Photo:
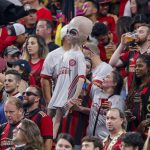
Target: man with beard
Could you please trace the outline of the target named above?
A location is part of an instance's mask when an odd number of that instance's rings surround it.
[[[129,92],[132,88],[133,83],[134,79],[135,66],[136,60],[140,54],[147,54],[148,50],[149,50],[150,42],[150,29],[149,25],[145,24],[143,24],[136,30],[136,34],[137,34],[135,39],[133,40],[137,43],[137,47],[135,48],[129,48],[129,50],[126,50],[128,44],[129,45],[130,40],[129,42],[127,38],[127,37],[129,34],[130,33],[123,34],[121,39],[121,43],[120,44],[112,56],[109,63],[114,67],[122,67],[122,66],[126,68],[127,74],[127,78],[128,90]]]
[[[7,119],[7,123],[0,125],[0,150],[13,149],[11,150],[15,149],[15,145],[14,145],[12,140],[13,138],[13,131],[17,126],[23,118],[23,105],[21,101],[14,97],[9,97],[4,106],[4,109],[5,115]]]
[[[114,52],[115,48],[115,47],[112,41],[111,42],[111,38],[110,34],[111,35],[108,30],[108,27],[103,23],[98,22],[94,24],[91,35],[91,41],[95,43],[98,47],[100,52],[100,57],[102,61],[108,62],[109,58],[110,60],[110,55]]]
[[[52,146],[53,131],[53,127],[52,120],[47,114],[42,111],[39,107],[40,100],[42,99],[42,94],[41,90],[37,87],[33,87],[31,86],[27,88],[25,93],[23,95],[23,103],[25,110],[26,108],[26,112],[25,116],[33,121],[37,124],[39,128],[44,141],[44,150],[50,150]]]

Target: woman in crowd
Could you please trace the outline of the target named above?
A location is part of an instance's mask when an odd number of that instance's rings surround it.
[[[59,135],[57,139],[56,148],[56,150],[73,150],[74,146],[74,142],[72,136],[68,134],[64,134],[66,133],[62,134],[64,133],[60,134]]]
[[[106,138],[107,135],[108,137],[108,131],[106,127],[106,115],[107,111],[111,108],[118,108],[123,111],[124,111],[124,100],[121,98],[120,93],[122,88],[123,82],[123,80],[120,74],[116,71],[113,71],[105,77],[100,87],[99,87],[92,85],[91,92],[92,104],[90,112],[89,123],[88,129],[87,130],[87,134],[90,136],[96,136],[102,139]]]
[[[30,85],[36,85],[40,87],[40,75],[42,68],[44,60],[45,57],[48,52],[48,51],[45,41],[41,36],[36,35],[33,35],[29,36],[26,42],[26,48],[25,59],[28,60],[31,66],[30,81]]]
[[[137,129],[143,133],[146,131],[144,131],[150,124],[150,111],[148,106],[150,105],[150,98],[149,100],[150,94],[150,56],[148,55],[140,55],[136,61],[136,67],[134,81],[131,90],[130,89],[129,94],[127,100],[127,106],[129,110],[132,114],[134,116],[134,120],[132,120],[129,124],[129,130],[136,131]]]
[[[40,131],[36,124],[32,121],[27,119],[23,119],[16,128],[15,130],[14,128],[13,135],[13,141],[15,145],[15,150],[43,150],[43,142],[42,138],[40,134]]]

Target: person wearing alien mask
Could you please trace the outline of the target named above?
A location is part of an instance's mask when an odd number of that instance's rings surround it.
[[[68,25],[67,35],[68,41],[69,41],[71,45],[71,49],[64,54],[60,63],[60,69],[59,74],[55,88],[52,97],[48,106],[48,111],[50,115],[50,116],[54,117],[53,120],[53,137],[55,140],[60,124],[60,122],[64,114],[69,111],[71,107],[75,105],[79,105],[79,103],[81,103],[78,98],[82,89],[82,86],[84,82],[86,70],[86,65],[85,61],[84,56],[80,48],[84,43],[86,41],[92,30],[93,25],[92,21],[85,17],[81,16],[77,16],[72,19]]]

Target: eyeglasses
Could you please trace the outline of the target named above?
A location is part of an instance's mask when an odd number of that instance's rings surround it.
[[[71,29],[69,30],[68,28],[67,33],[68,34],[69,34],[73,36],[76,36],[80,33],[75,29]]]
[[[31,95],[35,96],[39,96],[38,95],[30,91],[25,91],[27,92],[23,92],[23,96],[27,95],[25,96],[31,96]]]

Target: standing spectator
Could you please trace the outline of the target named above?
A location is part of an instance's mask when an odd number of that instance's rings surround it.
[[[136,31],[137,35],[137,37],[133,38],[133,42],[136,42],[137,44],[137,48],[135,49],[136,48],[131,49],[133,48],[127,50],[127,44],[129,44],[129,42],[126,37],[127,37],[128,34],[123,34],[121,40],[121,42],[116,50],[112,56],[109,63],[114,67],[122,67],[126,68],[127,74],[127,87],[128,87],[127,91],[131,90],[129,89],[134,87],[130,86],[133,84],[133,76],[135,72],[135,66],[136,60],[140,54],[146,54],[148,50],[148,48],[150,44],[149,38],[150,34],[150,29],[149,25],[145,24],[141,25]]]
[[[21,100],[23,99],[22,95],[23,94],[19,93],[18,89],[21,79],[21,75],[15,70],[8,70],[7,72],[6,70],[5,77],[4,86],[4,90],[5,90],[7,94],[7,98],[11,97],[12,96],[17,98]]]
[[[90,112],[89,120],[89,124],[87,130],[87,134],[91,136],[93,135],[94,136],[101,138],[102,140],[107,137],[109,133],[108,132],[106,125],[106,115],[109,109],[112,108],[118,108],[124,111],[125,107],[124,102],[121,96],[120,97],[121,88],[122,90],[123,80],[122,78],[117,71],[112,71],[111,73],[106,76],[103,80],[102,85],[101,83],[101,88],[98,87],[93,85],[91,88],[90,95],[92,100],[92,104]]]
[[[99,9],[99,6],[97,2],[93,0],[86,0],[83,5],[83,9],[82,7],[83,11],[83,14],[81,14],[88,18],[93,22],[93,25],[96,21],[97,23],[97,17]]]
[[[103,80],[106,76],[106,75],[110,73],[113,69],[111,66],[112,65],[107,64],[107,63],[102,61],[99,56],[100,53],[98,47],[97,48],[96,44],[90,43],[85,43],[87,44],[83,45],[83,52],[85,56],[90,58],[92,62],[92,82],[97,85],[97,84],[101,84]]]
[[[25,59],[29,61],[29,63],[31,66],[30,81],[30,85],[36,85],[40,87],[41,86],[40,83],[40,75],[44,61],[44,59],[47,53],[47,47],[45,42],[43,38],[37,35],[30,35],[27,40],[26,43],[26,50],[25,54],[24,54],[26,58]]]
[[[129,125],[129,130],[136,131],[137,129],[142,132],[142,135],[144,132],[146,127],[148,127],[150,122],[150,111],[148,108],[150,104],[149,98],[150,96],[150,56],[146,55],[141,55],[137,58],[136,62],[135,73],[133,85],[133,89],[130,89],[127,100],[127,107],[131,112],[134,117],[135,115],[135,119],[131,121],[128,125]]]
[[[87,136],[83,138],[82,141],[82,146],[81,150],[103,150],[103,145],[101,139],[98,138],[93,136]]]
[[[25,32],[27,35],[31,35],[35,34],[36,30],[37,17],[36,10],[34,10],[30,12],[30,14],[23,18],[25,28]]]
[[[6,117],[8,122],[4,124],[3,123],[0,127],[0,149],[3,150],[10,149],[14,149],[15,147],[13,141],[12,142],[13,136],[13,131],[17,126],[23,118],[23,105],[21,101],[14,97],[9,97],[5,104],[4,109]]]
[[[43,148],[43,142],[42,138],[40,134],[40,131],[37,125],[32,121],[27,119],[23,119],[19,124],[13,131],[13,142],[15,145],[15,150],[42,150]]]
[[[62,62],[61,63],[62,57],[66,51],[68,51],[71,47],[69,40],[68,42],[67,33],[67,25],[61,29],[61,31],[62,47],[59,48],[49,53],[46,58],[44,62],[43,67],[41,73],[41,84],[43,92],[44,98],[45,99],[47,104],[48,104],[51,98],[51,95],[53,90],[52,83],[54,83],[54,87],[55,87],[59,73],[60,66]]]
[[[40,4],[42,3],[38,0],[22,0],[22,3],[25,4],[29,4],[38,11],[36,12],[37,14],[37,20],[44,19],[46,19],[52,21],[52,16],[51,11],[47,9],[47,8],[42,5],[44,4]]]
[[[130,150],[128,149],[133,150],[142,150],[143,148],[144,142],[140,134],[135,132],[129,132],[127,133],[123,136],[121,146],[121,150]]]
[[[52,40],[52,34],[53,28],[52,23],[48,20],[46,20],[42,19],[44,20],[39,20],[36,27],[36,34],[39,35],[44,38],[47,45],[48,45],[49,51],[50,52],[58,48],[58,47]]]
[[[13,68],[14,70],[18,71],[18,72],[21,76],[21,81],[19,85],[19,88],[18,89],[20,93],[26,92],[25,91],[29,84],[29,76],[31,71],[31,67],[30,64],[25,60],[21,59],[16,61],[10,62],[7,63],[9,67]]]
[[[107,150],[112,149],[121,150],[121,144],[122,138],[125,133],[126,123],[126,119],[124,113],[122,113],[119,109],[115,108],[111,108],[107,113],[106,118],[106,125],[109,131],[109,135],[104,141],[104,146],[103,150]]]
[[[58,139],[57,137],[56,150],[73,150],[74,148],[74,142],[72,136],[71,136],[68,134],[59,134]]]
[[[24,96],[23,105],[24,103],[24,108],[27,109],[26,112],[26,117],[27,117],[36,123],[39,128],[44,141],[44,150],[50,150],[52,146],[53,132],[53,128],[52,119],[39,108],[40,106],[40,101],[42,98],[42,94],[41,90],[37,87],[33,87],[31,86],[27,88],[26,91],[23,96]]]
[[[113,53],[115,49],[115,46],[113,42],[112,41],[111,35],[109,31],[108,30],[107,26],[103,23],[98,22],[94,24],[91,35],[92,39],[90,40],[93,42],[98,46],[100,53],[100,59],[103,61],[108,62],[108,61]],[[108,49],[107,47],[108,45]]]

